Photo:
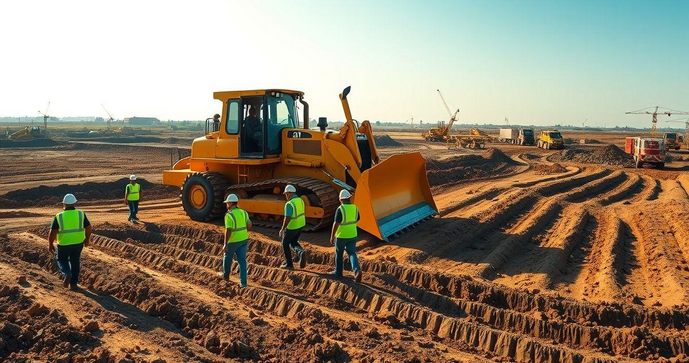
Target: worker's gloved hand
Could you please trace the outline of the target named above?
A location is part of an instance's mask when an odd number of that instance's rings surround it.
[[[330,240],[330,244],[334,246],[335,245],[335,241],[334,237],[331,237]]]
[[[278,234],[280,238],[282,238],[284,234],[284,229],[280,229]]]

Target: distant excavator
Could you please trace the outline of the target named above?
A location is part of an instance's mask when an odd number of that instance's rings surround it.
[[[282,218],[285,201],[281,193],[287,184],[293,184],[306,205],[307,230],[319,229],[332,223],[338,203],[337,193],[344,188],[354,194],[353,201],[359,207],[360,217],[359,227],[384,241],[437,214],[438,210],[431,193],[426,173],[426,162],[420,153],[396,154],[384,160],[380,159],[369,121],[358,122],[352,118],[347,98],[351,89],[347,86],[339,96],[344,110],[346,121],[340,131],[327,130],[327,119],[320,118],[316,129],[309,128],[309,105],[304,100],[304,92],[282,89],[216,92],[213,97],[223,103],[220,125],[206,125],[207,134],[193,141],[191,155],[176,162],[171,170],[163,171],[163,184],[180,186],[183,209],[192,220],[203,221],[216,218],[225,213],[223,202],[225,196],[231,192],[240,196],[239,207],[248,211],[255,224],[276,225]],[[299,128],[298,103],[303,107],[303,126]]]

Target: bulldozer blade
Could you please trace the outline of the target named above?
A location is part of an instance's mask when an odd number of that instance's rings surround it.
[[[389,237],[406,230],[413,225],[439,213],[431,192],[426,173],[426,162],[420,153],[410,153],[394,155],[363,172],[358,182],[354,197],[354,203],[358,206],[360,213],[360,220],[358,224],[360,228],[385,241],[389,241]]]

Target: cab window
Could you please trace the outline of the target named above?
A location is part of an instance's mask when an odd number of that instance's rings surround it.
[[[561,137],[560,133],[558,132],[552,132],[549,134],[550,138],[555,139],[560,139]]]
[[[239,100],[229,100],[227,105],[226,130],[227,134],[238,134],[239,130]]]
[[[267,129],[268,127],[267,150],[267,154],[275,154],[280,152],[280,142],[281,130],[287,128],[296,128],[297,122],[294,97],[290,95],[276,92],[269,94],[266,100],[267,106]]]

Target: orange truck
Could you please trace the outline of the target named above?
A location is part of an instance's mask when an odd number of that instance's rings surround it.
[[[655,166],[660,169],[664,168],[666,151],[663,139],[657,138],[627,137],[625,141],[625,153],[633,155],[636,168],[641,168],[645,164],[650,164]]]

